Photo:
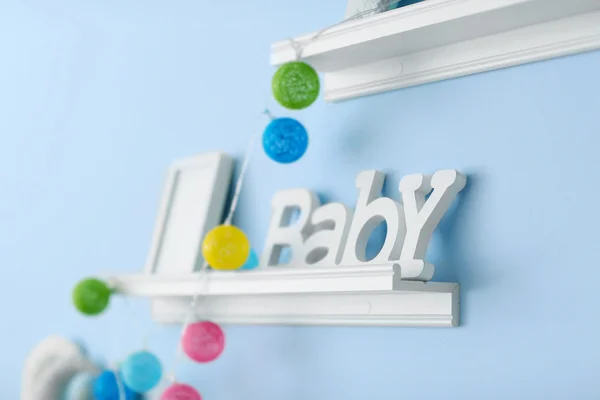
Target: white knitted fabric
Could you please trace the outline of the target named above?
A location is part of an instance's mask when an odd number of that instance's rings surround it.
[[[346,9],[345,19],[350,18],[356,15],[364,12],[365,14],[361,15],[361,18],[382,12],[386,10],[390,1],[388,0],[348,0],[347,11]],[[370,10],[373,11],[366,12]]]

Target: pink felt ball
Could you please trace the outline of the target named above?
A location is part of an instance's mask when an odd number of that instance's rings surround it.
[[[160,400],[202,400],[201,396],[196,389],[188,385],[184,384],[176,383],[167,388],[161,395]]]
[[[185,330],[182,340],[183,351],[193,360],[200,363],[204,363],[213,361],[221,354],[224,349],[225,338],[222,329],[215,323],[208,321],[203,321],[191,324]]]

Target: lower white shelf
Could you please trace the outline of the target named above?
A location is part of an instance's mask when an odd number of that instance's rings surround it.
[[[152,315],[156,322],[166,324],[180,324],[190,318],[192,298],[199,293],[194,318],[209,319],[226,324],[322,325],[355,326],[397,326],[452,327],[459,325],[459,287],[458,283],[417,282],[400,280],[399,266],[391,264],[381,266],[314,268],[282,268],[243,272],[220,272],[212,271],[202,276],[191,274],[172,276],[145,274],[113,276],[109,280],[118,294],[148,297],[152,299]]]

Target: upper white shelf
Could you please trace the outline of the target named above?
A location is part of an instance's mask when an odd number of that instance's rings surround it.
[[[600,0],[426,0],[416,4],[362,19],[344,23],[322,32],[305,35],[294,40],[304,44],[303,58],[323,74],[325,100],[335,101],[512,66],[600,48]],[[295,53],[290,40],[272,44],[271,63],[276,66],[295,59]]]

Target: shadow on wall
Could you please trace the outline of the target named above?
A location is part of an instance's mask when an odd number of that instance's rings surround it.
[[[458,282],[461,287],[461,307],[468,307],[469,296],[475,291],[488,287],[493,284],[497,285],[501,278],[497,272],[493,277],[489,271],[479,268],[484,257],[478,253],[479,244],[465,241],[466,236],[462,232],[472,229],[467,226],[475,217],[471,211],[475,209],[475,199],[480,198],[477,194],[482,189],[480,185],[483,180],[480,174],[467,174],[467,185],[458,195],[455,201],[442,220],[434,233],[427,257],[436,267],[434,281]],[[467,325],[469,312],[461,312],[461,326]],[[481,237],[486,236],[483,231]]]
[[[475,206],[474,199],[481,197],[476,194],[481,191],[481,175],[472,173],[467,175],[467,186],[460,192],[434,232],[427,256],[427,261],[435,264],[435,272],[433,281],[444,282],[458,282],[461,286],[461,301],[462,305],[468,304],[469,292],[483,288],[499,281],[499,276],[490,276],[488,272],[477,267],[481,262],[482,257],[477,253],[478,246],[474,243],[466,242],[466,236],[462,232],[469,230],[467,226],[474,217],[470,212]],[[387,228],[386,224],[382,222],[372,233],[367,245],[367,259],[371,259],[376,256],[381,249],[386,238]],[[386,171],[387,178],[382,195],[398,200],[391,189],[398,186],[398,180],[391,171]],[[336,200],[328,193],[320,193],[319,196],[323,204]],[[464,325],[467,321],[463,318],[460,325]]]

